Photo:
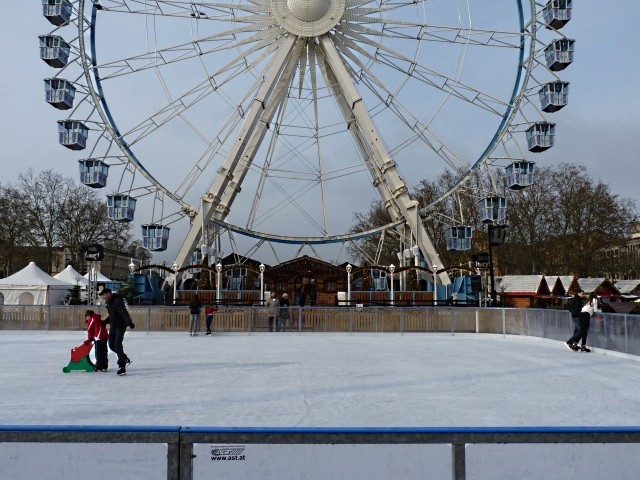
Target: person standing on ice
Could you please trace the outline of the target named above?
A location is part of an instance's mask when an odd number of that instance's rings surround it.
[[[566,343],[569,348],[574,351],[591,352],[591,350],[586,346],[586,342],[589,329],[591,316],[596,312],[600,312],[600,309],[598,305],[598,299],[595,293],[591,292],[587,300],[580,313],[580,330],[572,336]],[[578,342],[581,342],[581,347],[578,346]]]
[[[290,303],[288,299],[288,293],[284,292],[282,295],[279,302],[279,315],[281,330],[285,332],[288,328],[288,323],[290,315],[289,314]]]
[[[126,327],[135,328],[135,327],[127,310],[122,297],[118,294],[113,294],[110,289],[104,288],[99,295],[104,302],[109,316],[103,322],[110,325],[108,344],[110,349],[117,354],[118,360],[117,359],[118,367],[117,375],[122,375],[126,374],[126,368],[131,362],[124,350],[123,343]]]
[[[584,302],[584,293],[582,289],[579,289],[572,298],[568,301],[568,308],[570,312],[574,325],[574,335],[578,333],[580,329],[580,322],[579,318]]]
[[[96,360],[94,368],[94,371],[99,372],[106,372],[108,367],[108,342],[109,334],[105,324],[101,321],[101,316],[92,310],[88,310],[85,312],[85,316],[87,327],[87,339],[83,344],[88,345],[95,342],[95,354]]]
[[[197,292],[192,299],[189,305],[191,318],[189,332],[190,336],[198,336],[199,332],[200,318],[200,312],[202,305]]]
[[[270,297],[265,304],[267,309],[268,315],[268,326],[270,332],[279,332],[279,319],[278,321],[280,303],[276,296],[276,292],[272,291],[270,294]]]

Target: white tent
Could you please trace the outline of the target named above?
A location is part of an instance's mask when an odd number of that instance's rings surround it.
[[[86,287],[89,283],[87,279],[78,272],[69,264],[63,271],[53,276],[53,278],[69,283],[80,285],[82,287]]]
[[[61,304],[63,299],[68,295],[69,290],[75,285],[52,277],[36,266],[34,262],[30,262],[25,268],[6,278],[0,280],[0,297],[1,303],[8,305],[50,305]]]
[[[98,284],[105,283],[109,283],[113,282],[113,281],[105,276],[99,271],[97,271],[97,282]],[[89,278],[90,272],[87,272],[84,276],[85,279],[89,280]]]

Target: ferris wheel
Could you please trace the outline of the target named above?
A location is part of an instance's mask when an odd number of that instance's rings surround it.
[[[160,0],[42,0],[44,15],[55,27],[40,39],[40,57],[56,71],[45,83],[46,101],[66,114],[58,123],[58,139],[79,162],[81,182],[95,188],[107,187],[108,215],[117,221],[142,221],[143,243],[152,251],[166,250],[171,225],[183,225],[186,235],[175,257],[178,265],[186,264],[197,245],[209,245],[225,232],[255,239],[254,250],[265,244],[322,245],[402,229],[405,244],[417,247],[427,265],[442,264],[423,224],[435,207],[462,194],[477,197],[491,221],[498,221],[506,207],[490,188],[470,187],[472,176],[490,176],[492,168],[506,168],[510,188],[521,189],[533,183],[534,162],[526,157],[554,146],[555,125],[544,118],[567,104],[568,86],[556,74],[572,62],[574,41],[559,32],[571,17],[571,0],[552,0],[540,6],[535,0],[234,0],[227,2]],[[349,232],[354,212],[366,210],[373,200],[382,200],[393,222],[383,227],[355,233]],[[428,205],[418,205],[410,191],[424,178],[434,178],[447,169],[456,179]],[[464,219],[451,217],[442,225],[448,232],[446,248],[469,249],[472,234]]]

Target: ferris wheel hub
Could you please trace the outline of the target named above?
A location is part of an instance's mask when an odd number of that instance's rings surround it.
[[[314,22],[320,19],[328,12],[331,5],[331,0],[287,0],[287,7],[294,17],[301,21]]]
[[[303,37],[312,37],[321,35],[332,29],[341,19],[345,11],[346,0],[271,0],[271,11],[277,20],[283,28],[293,34]]]

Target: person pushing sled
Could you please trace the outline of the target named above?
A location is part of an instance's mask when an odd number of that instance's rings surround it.
[[[101,372],[106,372],[108,367],[108,349],[107,345],[108,337],[108,333],[105,325],[102,321],[100,315],[91,310],[86,310],[85,316],[87,327],[87,339],[80,345],[71,349],[71,359],[68,365],[62,369],[64,373],[68,373],[72,371]],[[94,345],[95,340],[95,351],[96,361],[95,365],[90,361],[89,354]]]

